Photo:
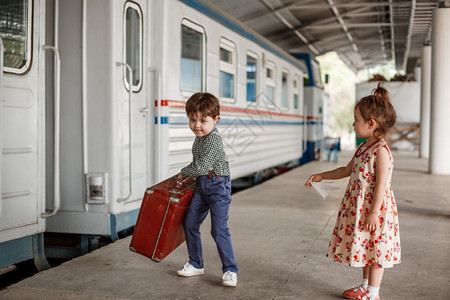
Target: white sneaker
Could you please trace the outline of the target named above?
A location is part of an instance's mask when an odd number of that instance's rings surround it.
[[[177,273],[180,276],[188,277],[202,275],[204,274],[204,268],[196,268],[193,266],[188,262],[184,265],[184,266],[182,270],[178,270]]]
[[[225,286],[235,287],[237,283],[237,274],[234,272],[228,271],[224,273],[222,279],[222,284]]]

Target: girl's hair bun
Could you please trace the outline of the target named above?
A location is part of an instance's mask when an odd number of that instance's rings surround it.
[[[388,106],[388,105],[390,102],[390,98],[389,94],[387,90],[381,86],[381,83],[382,82],[378,83],[377,88],[372,91],[372,100],[373,100],[375,105],[380,105],[384,107]]]

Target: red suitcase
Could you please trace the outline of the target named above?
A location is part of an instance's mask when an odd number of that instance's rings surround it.
[[[159,262],[185,241],[184,232],[182,222],[188,206],[193,195],[195,183],[194,179],[188,179],[185,183],[177,182],[176,175],[159,183],[147,189],[142,202],[130,245],[130,250],[138,253],[150,258],[154,261]]]

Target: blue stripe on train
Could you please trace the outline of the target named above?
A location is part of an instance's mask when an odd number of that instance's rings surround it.
[[[165,116],[162,116],[161,119],[161,124],[168,124],[169,122],[169,118]],[[155,116],[155,125],[159,124],[158,123],[158,118],[159,117]],[[186,123],[187,125],[187,122]]]
[[[226,119],[222,118],[219,122],[221,124],[235,124],[256,125],[303,125],[306,123],[303,121],[279,121],[260,119],[244,119],[237,117],[233,119]],[[161,124],[188,124],[188,121],[186,117],[172,117],[163,116],[161,119]],[[323,121],[306,121],[307,125],[318,125],[323,124]],[[158,119],[159,118],[155,117],[155,125],[159,124],[158,123]]]
[[[231,125],[236,125],[240,124],[247,125],[303,125],[305,121],[277,121],[273,120],[255,119],[244,119],[237,117],[232,119],[230,118],[222,118],[220,119],[219,124]],[[188,124],[188,119],[185,117],[169,117],[168,123],[173,124]]]

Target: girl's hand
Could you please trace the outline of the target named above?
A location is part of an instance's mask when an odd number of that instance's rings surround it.
[[[378,226],[379,217],[379,213],[375,212],[370,212],[366,218],[365,222],[364,223],[364,227],[367,231],[372,232],[376,230]]]
[[[320,182],[324,179],[323,178],[321,174],[313,174],[315,175],[311,175],[305,184],[305,187],[311,187],[311,182]]]

